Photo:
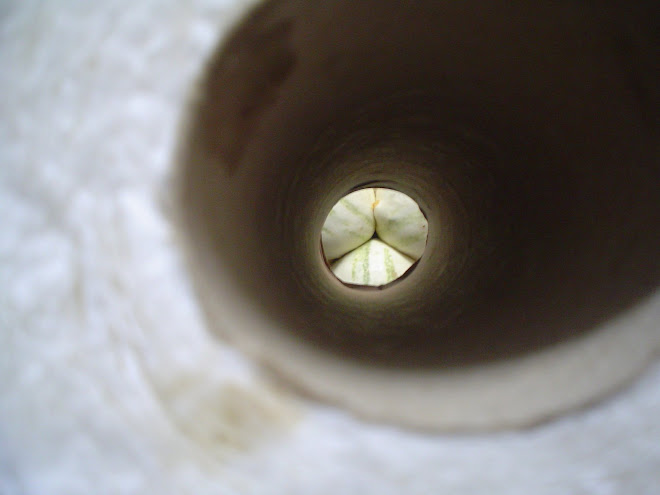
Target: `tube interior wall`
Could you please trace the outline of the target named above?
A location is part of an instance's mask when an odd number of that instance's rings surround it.
[[[182,208],[181,225],[205,288],[222,279],[272,325],[272,331],[339,359],[381,367],[446,371],[527,356],[598,331],[601,325],[653,295],[660,280],[660,175],[657,158],[657,106],[652,97],[653,80],[644,61],[652,43],[642,30],[631,31],[628,21],[643,17],[644,11],[572,4],[538,5],[527,2],[453,2],[341,1],[311,2],[282,0],[262,3],[235,30],[212,58],[195,94],[179,154],[179,189]],[[382,290],[344,287],[327,269],[320,250],[320,230],[329,209],[346,193],[365,186],[393,187],[416,199],[430,223],[426,255],[409,275]]]

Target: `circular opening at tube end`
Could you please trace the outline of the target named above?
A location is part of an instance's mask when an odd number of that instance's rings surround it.
[[[390,188],[369,187],[356,190],[346,195],[335,204],[326,217],[321,233],[321,245],[325,263],[336,278],[349,287],[358,288],[385,286],[399,279],[414,268],[426,249],[428,234],[428,221],[418,204],[406,194]]]

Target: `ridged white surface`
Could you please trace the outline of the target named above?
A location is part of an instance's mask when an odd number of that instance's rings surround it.
[[[428,222],[413,199],[398,191],[387,189],[365,188],[351,193],[342,198],[329,212],[322,229],[322,239],[323,251],[327,261],[332,261],[331,270],[341,281],[350,284],[370,286],[381,286],[396,280],[404,274],[423,253],[426,245],[428,230]]]
[[[373,213],[373,207],[375,200],[374,189],[367,188],[350,193],[339,201],[328,214],[322,230],[322,242],[325,256],[329,260],[334,260],[357,248],[371,238],[375,231],[375,221]]]
[[[0,8],[0,116],[0,218],[0,491],[3,495],[170,494],[435,494],[655,494],[660,483],[660,368],[655,367],[630,389],[588,410],[531,430],[480,436],[429,435],[362,423],[339,411],[293,399],[260,383],[250,365],[230,348],[208,337],[183,270],[170,226],[158,205],[170,162],[179,114],[189,87],[219,33],[244,5],[239,1],[121,1],[109,2],[5,2]],[[658,297],[641,316],[622,320],[622,325],[658,321]]]
[[[379,286],[384,285],[402,276],[413,265],[413,260],[402,254],[378,239],[372,239],[350,252],[335,262],[331,267],[334,274],[344,282],[352,284],[372,286]]]
[[[414,260],[419,259],[424,252],[426,246],[428,231],[428,223],[416,202],[405,194],[389,189],[379,188],[374,190],[376,199],[374,210],[374,216],[376,223],[376,230],[378,237],[386,243]]]

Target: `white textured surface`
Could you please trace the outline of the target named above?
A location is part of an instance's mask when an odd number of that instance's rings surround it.
[[[323,226],[321,236],[324,254],[328,261],[337,259],[362,245],[374,236],[375,228],[375,221],[373,213],[373,207],[375,200],[374,189],[368,188],[350,193],[336,203],[328,214]]]
[[[385,285],[397,279],[410,269],[414,261],[375,237],[353,250],[335,262],[331,266],[332,271],[338,279],[346,283],[376,287]]]
[[[660,481],[660,369],[657,365],[628,390],[592,408],[532,430],[484,436],[434,436],[365,424],[331,408],[302,404],[260,383],[251,366],[236,353],[207,336],[174,245],[171,229],[159,208],[180,112],[189,86],[220,31],[234,17],[241,0],[45,2],[15,0],[0,5],[0,389],[0,495],[83,494],[397,494],[656,494]]]
[[[376,231],[379,238],[389,245],[415,260],[419,259],[424,252],[426,246],[428,234],[428,222],[415,201],[406,195],[394,190],[378,188],[375,192],[376,201],[374,207],[374,216],[376,223]]]

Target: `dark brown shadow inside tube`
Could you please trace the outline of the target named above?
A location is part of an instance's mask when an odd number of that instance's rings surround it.
[[[200,258],[213,257],[255,307],[300,339],[337,356],[393,366],[452,367],[501,360],[547,348],[590,331],[654,293],[660,281],[660,175],[657,151],[657,104],[650,91],[658,81],[651,75],[651,34],[629,28],[646,15],[642,7],[592,7],[572,2],[543,6],[527,2],[438,2],[354,1],[303,2],[267,1],[238,27],[212,59],[195,98],[179,159],[187,233]],[[345,193],[366,184],[394,185],[419,203],[431,224],[426,254],[414,271],[386,291],[352,292],[332,278],[318,251],[319,232],[328,209]]]

